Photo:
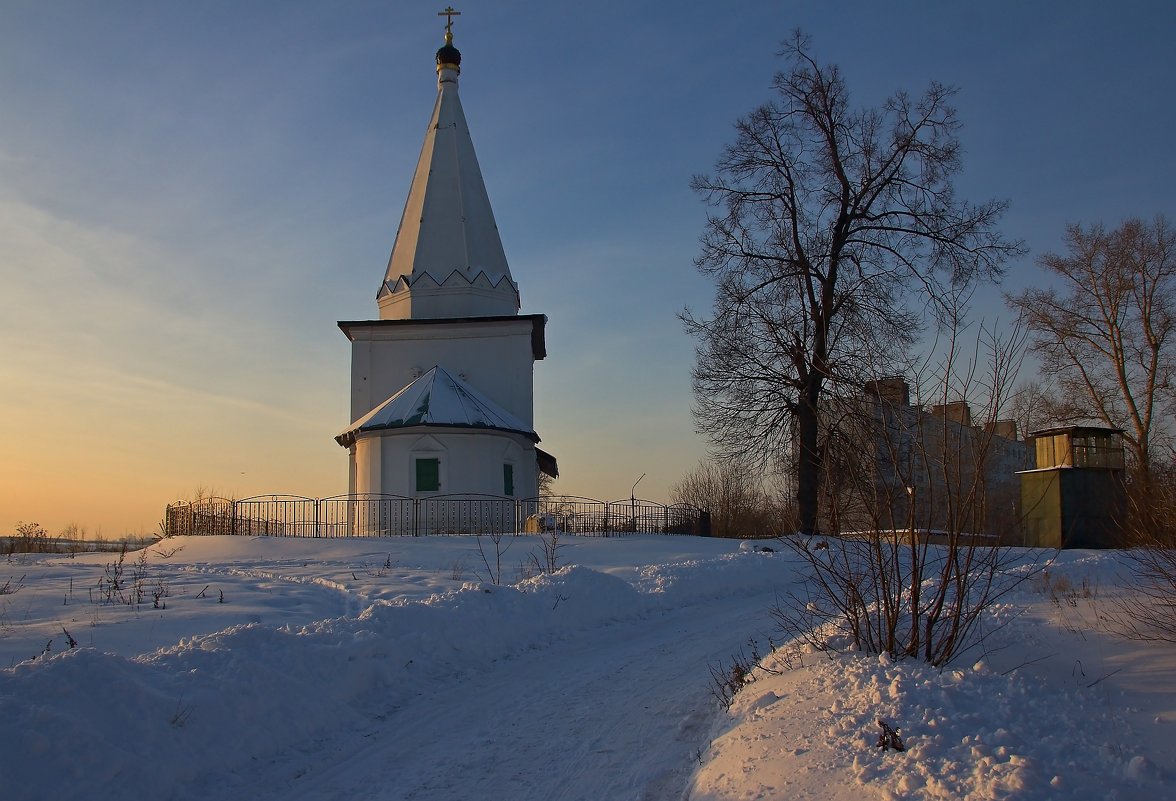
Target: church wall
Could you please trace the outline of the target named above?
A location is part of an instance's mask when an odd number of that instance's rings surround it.
[[[503,496],[503,464],[513,465],[515,498],[535,497],[538,491],[538,478],[534,445],[524,437],[494,431],[420,427],[411,429],[365,433],[355,442],[357,491],[416,497],[455,493]],[[415,488],[415,461],[418,457],[439,459],[440,489],[436,492],[417,492]]]
[[[382,484],[382,473],[381,444],[379,438],[358,439],[353,446],[354,454],[354,468],[355,479],[354,492],[361,493],[380,493]]]
[[[525,318],[493,326],[485,324],[398,327],[390,331],[380,331],[380,336],[393,336],[397,338],[361,339],[357,335],[352,347],[352,397],[351,420],[356,420],[435,365],[440,365],[464,380],[529,426],[533,426],[533,379],[532,322]]]

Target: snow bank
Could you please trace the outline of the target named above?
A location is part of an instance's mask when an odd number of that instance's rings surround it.
[[[1066,552],[1051,562],[1045,574],[1022,585],[1009,602],[994,605],[983,619],[985,638],[961,664],[939,670],[916,660],[891,661],[888,657],[781,650],[763,661],[780,675],[761,674],[736,697],[692,780],[687,797],[693,801],[725,801],[738,798],[907,799],[967,799],[973,801],[1068,799],[1158,800],[1175,798],[1172,770],[1176,757],[1174,700],[1160,690],[1159,674],[1173,675],[1176,653],[1171,644],[1126,642],[1099,624],[1099,607],[1118,591],[1124,570],[1119,553]],[[907,750],[900,752],[879,748],[880,720],[898,730]]]
[[[171,583],[166,609],[88,603],[83,592],[112,556],[16,560],[7,566],[24,583],[18,594],[0,596],[0,650],[14,666],[0,671],[0,800],[127,798],[332,797],[344,783],[359,797],[380,797],[390,779],[424,791],[420,798],[547,798],[557,786],[569,798],[612,797],[614,776],[631,796],[676,797],[695,758],[701,762],[687,789],[694,801],[749,798],[1098,799],[1145,801],[1172,799],[1176,765],[1176,646],[1118,640],[1100,624],[1100,605],[1122,591],[1123,562],[1114,553],[1066,553],[1050,564],[1048,578],[1027,582],[987,617],[985,646],[951,669],[851,655],[805,654],[789,670],[751,683],[723,715],[704,691],[710,667],[769,626],[766,606],[795,588],[801,574],[791,554],[690,537],[566,538],[561,571],[500,587],[470,581],[479,555],[469,538],[359,542],[208,538],[173,541],[149,554],[148,575]],[[899,730],[907,751],[880,751],[878,718]],[[386,750],[425,721],[434,735],[403,750]],[[660,702],[626,682],[656,674]],[[512,540],[511,559],[523,563],[537,539]],[[61,654],[66,626],[84,643]],[[468,735],[459,747],[439,742],[459,729]],[[632,735],[627,748],[610,751],[620,730]],[[507,785],[526,774],[530,796]],[[497,699],[493,705],[479,704],[483,686]],[[57,645],[32,661],[48,637]],[[444,770],[450,759],[464,766],[461,773]],[[544,773],[527,773],[533,756]],[[563,765],[555,754],[580,754]]]
[[[0,686],[0,754],[0,787],[4,798],[59,799],[73,796],[86,787],[114,787],[132,780],[138,796],[177,798],[177,788],[206,774],[236,770],[339,729],[363,727],[391,710],[422,683],[444,681],[521,650],[539,647],[547,637],[571,635],[582,628],[647,611],[635,589],[624,580],[585,568],[571,567],[510,587],[469,583],[458,591],[415,602],[377,602],[356,617],[320,621],[300,628],[247,625],[185,640],[171,648],[133,660],[83,647],[46,660],[25,661],[6,673]]]

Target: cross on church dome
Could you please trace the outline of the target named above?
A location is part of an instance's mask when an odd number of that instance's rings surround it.
[[[438,16],[447,16],[447,22],[445,28],[445,44],[436,52],[436,60],[438,73],[444,68],[451,68],[460,73],[461,54],[452,43],[452,16],[458,16],[462,13],[454,10],[452,6],[448,6],[444,11],[438,12]]]
[[[461,16],[461,12],[456,11],[451,5],[444,10],[437,13],[438,16],[447,16],[446,32],[447,40],[452,38],[452,16]]]

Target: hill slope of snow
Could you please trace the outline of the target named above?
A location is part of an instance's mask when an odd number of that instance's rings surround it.
[[[20,588],[0,601],[0,798],[317,799],[717,799],[774,798],[1167,799],[1176,773],[1176,647],[1120,640],[1098,626],[1099,609],[1119,588],[1120,554],[1065,553],[1049,569],[1078,592],[1032,583],[993,612],[1007,624],[990,634],[983,649],[945,670],[857,655],[792,655],[791,668],[756,680],[723,713],[711,693],[711,668],[755,640],[776,636],[767,609],[798,581],[798,565],[785,553],[764,553],[726,540],[646,536],[612,539],[564,537],[559,573],[533,576],[531,554],[543,555],[537,538],[516,537],[502,557],[511,586],[483,583],[489,572],[475,539],[295,540],[261,538],[180,538],[125,556],[117,590],[110,591],[117,555],[18,556],[0,566],[0,583]],[[879,717],[900,730],[906,752],[877,749]]]

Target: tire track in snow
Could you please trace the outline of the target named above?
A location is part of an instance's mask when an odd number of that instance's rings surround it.
[[[569,636],[431,686],[368,731],[309,745],[303,753],[260,768],[247,782],[257,799],[401,799],[418,801],[551,799],[555,801],[614,799],[677,799],[683,792],[699,748],[705,749],[717,710],[710,689],[709,665],[727,659],[749,639],[772,629],[766,610],[776,597],[770,590],[662,611]]]

